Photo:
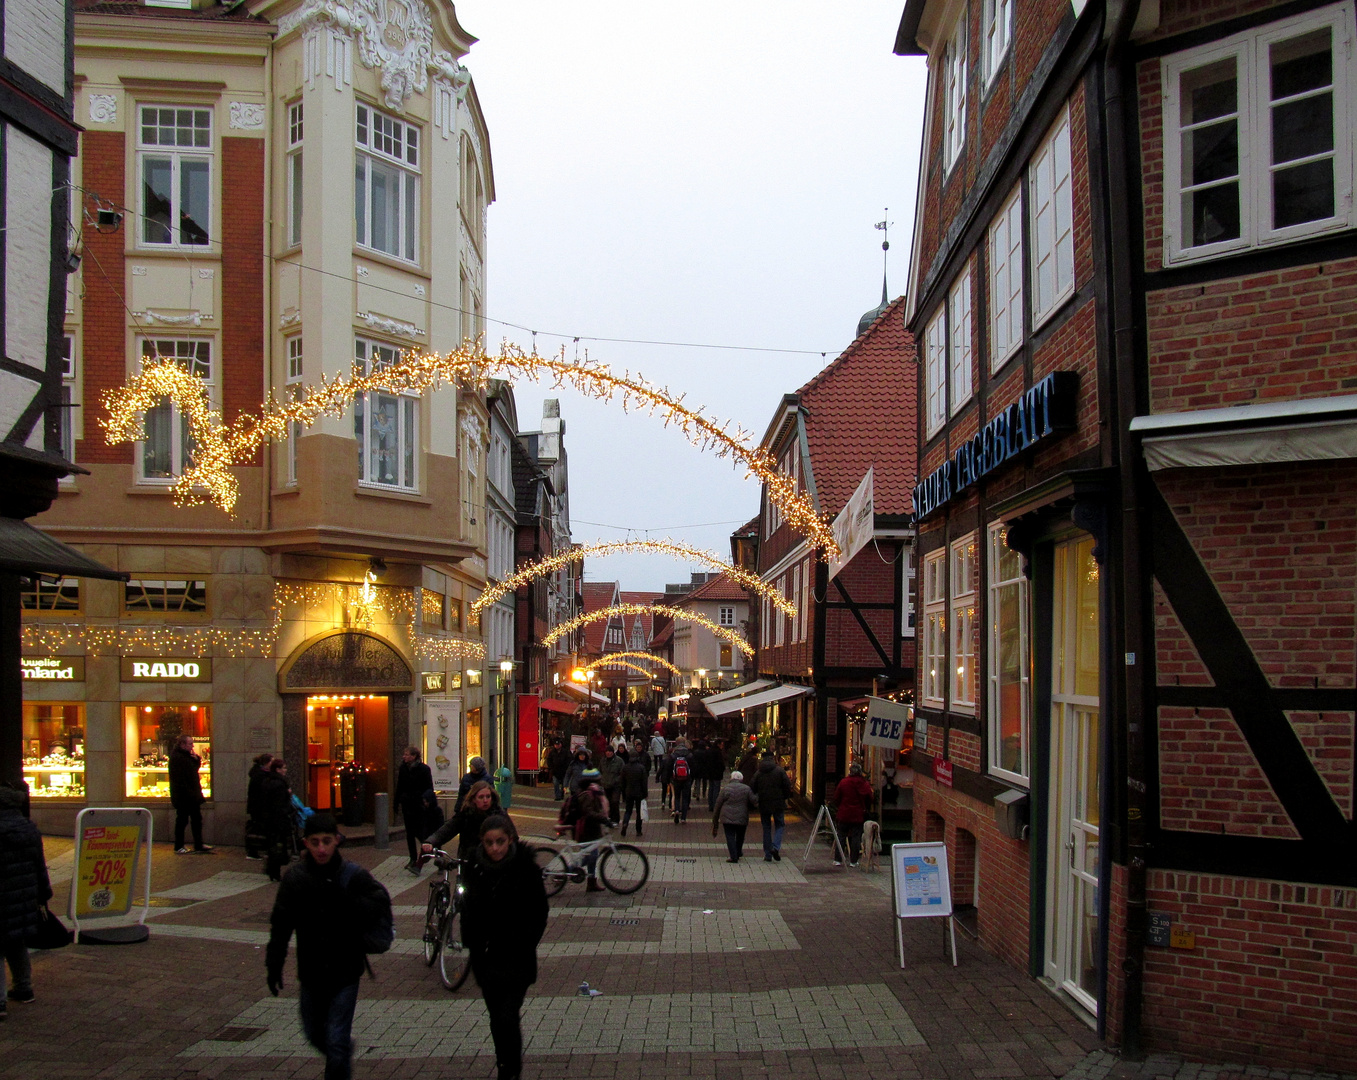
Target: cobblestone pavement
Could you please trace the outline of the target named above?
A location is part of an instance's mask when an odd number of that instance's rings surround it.
[[[834,868],[824,847],[802,865],[807,824],[790,821],[782,862],[763,863],[759,825],[751,827],[744,860],[733,865],[697,810],[683,827],[657,817],[636,841],[650,856],[651,879],[632,897],[588,893],[573,883],[554,899],[537,982],[524,1008],[527,1080],[581,1077],[627,1080],[798,1078],[1069,1078],[1078,1080],[1234,1080],[1240,1073],[1159,1058],[1133,1066],[1101,1051],[1091,1031],[1046,990],[968,942],[959,941],[960,966],[943,961],[937,924],[915,920],[905,925],[906,970],[898,967],[886,874]],[[0,1032],[0,1078],[163,1080],[317,1078],[322,1064],[300,1039],[291,964],[284,996],[274,1000],[265,989],[262,953],[274,888],[238,848],[209,856],[174,856],[166,845],[155,846],[151,939],[137,946],[80,946],[34,955],[35,1005],[12,1004]],[[427,879],[406,873],[403,854],[358,847],[345,854],[373,870],[393,894],[398,939],[391,953],[374,959],[375,979],[363,979],[355,1025],[357,1079],[492,1077],[494,1068],[484,1009],[473,983],[450,995],[418,958]],[[540,794],[519,791],[512,812],[525,836],[550,837],[556,805]],[[70,841],[47,839],[54,877],[70,882]],[[583,980],[603,993],[590,999],[575,994]],[[64,912],[64,885],[53,908]]]

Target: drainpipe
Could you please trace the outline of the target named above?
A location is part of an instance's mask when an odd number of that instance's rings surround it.
[[[1126,650],[1143,654],[1127,666],[1125,683],[1127,819],[1125,825],[1127,876],[1122,1048],[1126,1058],[1139,1058],[1145,928],[1147,919],[1145,819],[1144,646],[1145,570],[1142,558],[1142,523],[1138,505],[1138,445],[1129,430],[1129,419],[1138,412],[1134,251],[1132,224],[1141,217],[1130,213],[1132,184],[1127,139],[1137,135],[1127,122],[1128,106],[1124,93],[1128,82],[1134,92],[1134,64],[1128,56],[1128,42],[1139,13],[1140,0],[1110,0],[1109,11],[1113,18],[1103,57],[1103,114],[1105,138],[1113,366],[1116,391],[1112,406],[1119,460],[1124,588],[1124,638]]]

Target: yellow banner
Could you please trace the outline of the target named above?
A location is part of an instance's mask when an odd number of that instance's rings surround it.
[[[142,828],[137,825],[118,826],[91,826],[84,829],[80,839],[78,861],[76,868],[76,916],[104,916],[128,913],[132,905],[133,883],[141,840]]]

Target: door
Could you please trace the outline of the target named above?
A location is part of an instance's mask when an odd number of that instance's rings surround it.
[[[1099,568],[1093,556],[1094,539],[1085,537],[1058,544],[1054,551],[1050,790],[1050,845],[1048,856],[1047,976],[1093,1013],[1097,1011],[1098,868],[1099,864],[1099,664]]]

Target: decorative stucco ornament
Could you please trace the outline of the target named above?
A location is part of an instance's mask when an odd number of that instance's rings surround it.
[[[117,122],[117,97],[113,94],[92,93],[89,97],[88,105],[89,119],[92,123],[113,124]]]
[[[405,101],[413,94],[427,92],[429,68],[434,65],[432,20],[428,5],[422,0],[353,0],[353,15],[356,25],[360,58],[366,67],[381,70],[381,84],[387,108],[401,110]]]
[[[229,124],[232,129],[251,130],[261,130],[264,126],[264,105],[257,103],[233,101],[229,103]]]

